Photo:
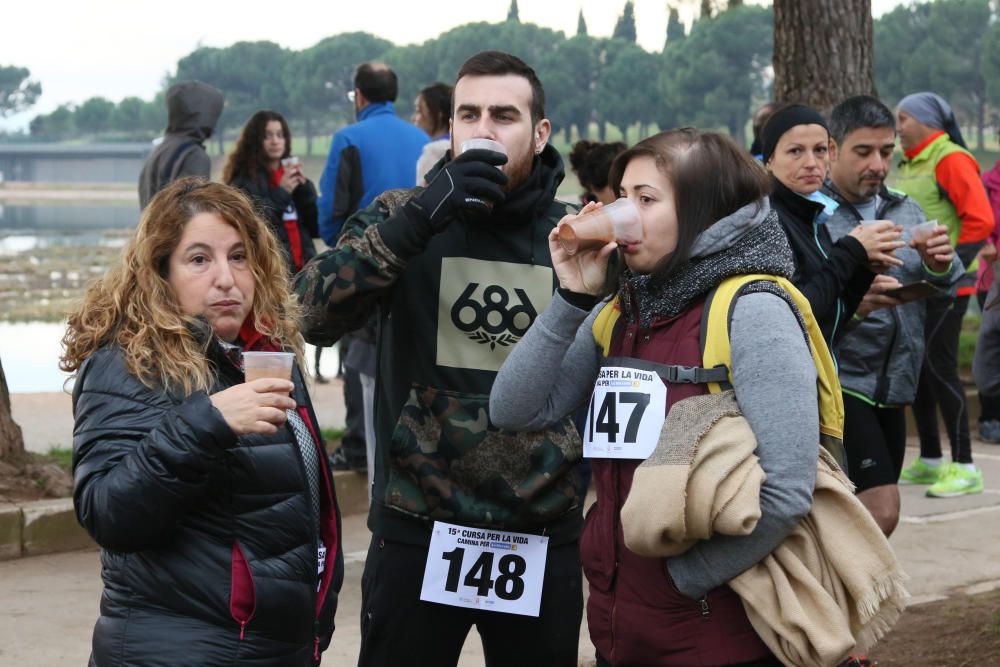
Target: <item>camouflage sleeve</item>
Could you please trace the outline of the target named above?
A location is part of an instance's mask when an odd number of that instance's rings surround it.
[[[404,261],[393,253],[383,242],[378,230],[378,223],[390,218],[412,194],[404,189],[385,192],[369,206],[351,216],[345,224],[337,245],[315,257],[295,276],[294,289],[303,307],[302,333],[307,341],[315,345],[330,346],[344,334],[362,327],[387,291],[391,289],[405,265]]]

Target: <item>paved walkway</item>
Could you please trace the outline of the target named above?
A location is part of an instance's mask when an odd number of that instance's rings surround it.
[[[891,541],[912,579],[910,589],[915,603],[988,590],[1000,585],[1000,495],[1000,447],[974,444],[975,458],[984,470],[987,489],[982,495],[955,499],[929,499],[922,496],[923,487],[902,487],[904,518]],[[86,664],[93,624],[97,617],[100,591],[98,552],[86,551],[0,562],[0,667],[28,665],[43,667]],[[369,535],[362,515],[354,515],[345,519],[346,576],[337,618],[337,629],[331,649],[326,654],[328,665],[354,665],[359,648],[360,582]],[[473,632],[467,642],[460,664],[464,667],[484,664],[478,639]],[[581,665],[591,665],[593,650],[583,626],[580,645]],[[916,449],[908,449],[908,459],[916,455]]]

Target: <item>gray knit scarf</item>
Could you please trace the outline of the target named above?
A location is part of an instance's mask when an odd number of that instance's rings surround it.
[[[775,212],[768,210],[766,206],[759,213],[760,218],[751,221],[749,228],[734,238],[731,244],[713,253],[693,257],[659,284],[654,283],[652,274],[634,275],[626,269],[623,276],[623,286],[619,291],[623,315],[627,321],[634,323],[638,312],[640,325],[649,326],[654,318],[674,316],[682,312],[694,301],[704,296],[724,280],[735,275],[761,273],[791,278],[795,268],[793,253]],[[694,246],[696,251],[703,236],[711,231],[715,237],[726,230],[718,225],[731,226],[735,235],[740,227],[746,227],[747,206],[732,215],[717,222],[699,237]]]

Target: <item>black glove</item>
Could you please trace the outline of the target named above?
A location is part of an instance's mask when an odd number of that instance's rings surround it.
[[[408,258],[422,251],[433,234],[441,231],[456,217],[465,212],[476,214],[488,214],[495,205],[503,201],[504,197],[501,187],[509,179],[497,167],[507,162],[507,156],[497,152],[481,149],[474,149],[465,152],[445,165],[422,192],[409,200],[396,215],[379,224],[379,232],[389,249],[402,258]]]

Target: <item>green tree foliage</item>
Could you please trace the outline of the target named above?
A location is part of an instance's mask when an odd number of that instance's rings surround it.
[[[81,104],[75,111],[75,122],[77,129],[84,133],[91,134],[98,134],[112,129],[112,121],[115,110],[115,104],[103,97],[92,97]]]
[[[578,15],[578,22],[576,34],[578,36],[585,36],[588,34],[587,29],[587,25],[581,8]]]
[[[983,78],[986,82],[986,94],[989,102],[1000,110],[1000,22],[994,22],[982,41],[981,62]],[[996,129],[1000,134],[1000,128]]]
[[[553,124],[553,131],[568,130],[575,126],[580,137],[588,137],[589,126],[594,117],[594,96],[597,83],[602,77],[602,61],[605,40],[597,40],[584,35],[579,35],[560,42],[538,63],[537,72],[545,87],[547,102],[546,112]]]
[[[39,82],[30,80],[30,71],[26,68],[14,66],[0,66],[0,117],[5,117],[28,109],[35,103],[42,92],[42,88]]]
[[[301,125],[308,142],[307,153],[312,153],[311,138],[317,130],[332,130],[332,124],[341,125],[353,121],[354,107],[347,98],[347,93],[353,89],[354,72],[359,64],[378,59],[392,47],[392,43],[364,32],[352,32],[326,38],[309,48],[299,52],[291,52],[285,63],[283,79],[287,95],[290,122],[301,119]]]
[[[238,42],[227,48],[201,47],[178,62],[177,72],[170,82],[193,79],[201,80],[222,90],[225,96],[225,106],[216,130],[221,152],[226,128],[240,128],[255,111],[267,107],[289,116],[290,111],[289,98],[284,76],[286,64],[290,56],[288,51],[275,43],[267,41],[252,42]]]
[[[29,124],[29,129],[32,136],[47,140],[54,141],[66,139],[72,137],[76,132],[73,106],[64,103],[48,114],[36,116]]]
[[[595,93],[595,109],[599,118],[617,127],[627,139],[627,130],[631,124],[638,123],[642,135],[646,126],[662,118],[663,99],[650,73],[656,72],[661,60],[659,55],[649,53],[633,43],[612,39],[606,51],[606,68],[598,81]]]
[[[510,22],[520,22],[517,0],[511,0],[506,20]]]
[[[622,15],[618,18],[612,34],[612,39],[619,39],[635,43],[637,38],[634,11],[634,4],[631,0],[627,0],[624,6]]]
[[[668,21],[666,31],[666,37],[664,49],[671,43],[675,43],[683,39],[686,35],[684,27],[679,18],[679,13],[676,7],[669,7]]]
[[[984,52],[990,48],[987,33],[995,19],[989,0],[936,0],[932,3],[898,8],[882,17],[874,26],[876,78],[879,89],[888,101],[896,102],[904,95],[925,90],[931,90],[945,97],[955,109],[961,120],[977,128],[977,144],[982,147],[986,111],[988,82],[980,62]]]
[[[745,127],[754,99],[768,96],[765,87],[765,73],[771,61],[772,49],[773,19],[771,9],[754,6],[740,6],[726,11],[711,19],[701,19],[695,22],[687,38],[668,44],[662,55],[658,92],[664,108],[661,125],[692,125],[710,128],[725,127],[740,142],[745,142]]]

